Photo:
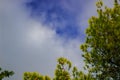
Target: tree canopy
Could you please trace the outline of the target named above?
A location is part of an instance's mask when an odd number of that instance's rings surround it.
[[[49,76],[44,76],[40,74],[37,72],[25,72],[23,76],[23,80],[51,80]]]
[[[60,57],[60,59],[59,57],[57,61],[58,63],[55,70],[55,74],[53,78],[53,79],[48,76],[44,76],[40,74],[37,72],[25,72],[23,76],[23,80],[96,80],[90,75],[92,74],[85,74],[81,71],[78,71],[77,67],[73,66],[72,65],[71,61],[70,61],[67,59],[63,57]]]
[[[112,8],[108,8],[107,6],[103,6],[103,2],[100,0],[96,3],[98,16],[92,16],[89,20],[89,26],[86,30],[86,40],[84,44],[82,45],[81,46],[82,51],[84,52],[83,57],[86,59],[84,60],[86,64],[85,68],[93,75],[96,80],[109,80],[111,79],[116,80],[120,80],[120,5],[118,0],[114,0],[114,7]]]

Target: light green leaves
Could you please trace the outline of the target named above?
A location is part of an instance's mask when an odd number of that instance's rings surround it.
[[[51,80],[49,76],[44,76],[40,74],[37,72],[25,72],[23,76],[23,80]]]
[[[120,65],[117,63],[115,63],[119,60],[120,62],[120,5],[118,0],[114,0],[114,7],[112,8],[108,8],[106,5],[104,10],[103,8],[103,4],[101,0],[99,0],[96,4],[97,8],[98,16],[92,16],[89,20],[89,26],[86,30],[86,41],[82,46],[81,44],[81,49],[84,53],[83,56],[85,60],[84,60],[86,64],[85,68],[87,68],[90,73],[93,74],[94,78],[96,78],[98,80],[104,80],[112,78],[112,79],[119,80],[120,74]],[[114,71],[111,71],[112,70]]]

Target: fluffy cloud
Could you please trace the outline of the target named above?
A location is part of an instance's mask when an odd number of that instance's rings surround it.
[[[5,69],[7,69],[15,71],[15,75],[9,80],[18,80],[22,79],[22,76],[23,72],[28,71],[37,71],[43,74],[47,74],[53,76],[54,71],[56,64],[56,59],[61,56],[64,56],[70,59],[74,64],[82,69],[83,64],[81,56],[81,52],[79,49],[79,45],[82,43],[77,39],[67,40],[67,42],[64,38],[57,36],[55,30],[48,28],[50,27],[44,27],[48,25],[43,25],[39,20],[39,22],[32,19],[29,15],[29,11],[24,8],[24,0],[0,0],[0,27],[1,31],[0,42],[1,45],[0,50],[1,50],[0,55],[0,65]]]

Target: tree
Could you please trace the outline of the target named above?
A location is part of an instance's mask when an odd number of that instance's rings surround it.
[[[58,63],[55,70],[55,75],[53,79],[52,79],[48,76],[44,76],[36,72],[25,72],[23,76],[23,80],[96,80],[90,75],[92,74],[85,74],[81,71],[78,71],[78,70],[75,66],[73,67],[71,62],[67,59],[63,57],[58,58],[58,62],[57,60]]]
[[[71,62],[65,58],[62,57],[58,59],[58,62],[57,67],[55,71],[55,76],[54,80],[71,80],[71,77],[70,72],[69,72],[72,66]]]
[[[96,3],[98,16],[92,16],[89,20],[89,26],[86,30],[86,39],[85,43],[81,45],[81,48],[84,53],[83,55],[85,63],[86,63],[85,68],[86,69],[87,69],[90,74],[92,74],[93,77],[97,79],[95,80],[109,80],[111,79],[116,80],[120,80],[120,5],[118,0],[114,0],[114,7],[112,8],[108,8],[107,6],[103,6],[103,2],[100,0]]]
[[[76,67],[74,67],[73,70],[73,79],[71,80],[95,80],[97,79],[93,78],[91,74],[89,73],[86,74],[81,71],[78,71]]]
[[[73,64],[67,59],[63,57],[61,57],[58,59],[58,63],[55,71],[55,78],[52,80],[96,80],[90,75],[92,74],[85,74],[81,71],[78,71],[77,67],[71,65]]]
[[[40,74],[37,72],[25,72],[23,76],[23,80],[51,80],[49,76],[44,76]]]
[[[0,80],[2,80],[2,79],[13,75],[15,73],[12,71],[4,70],[3,72],[2,68],[0,68]]]

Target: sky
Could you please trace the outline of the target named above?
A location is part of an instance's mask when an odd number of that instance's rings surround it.
[[[88,19],[92,16],[97,15],[96,11],[95,2],[98,0],[45,0],[0,0],[0,65],[3,69],[12,70],[16,73],[13,76],[8,79],[11,80],[22,80],[23,74],[23,73],[27,71],[32,72],[36,71],[44,75],[49,75],[53,77],[57,62],[57,58],[62,57],[64,57],[68,59],[72,62],[74,66],[78,66],[79,70],[83,70],[84,62],[82,56],[81,58],[82,52],[80,49],[80,45],[85,42],[85,30],[88,26]],[[108,5],[110,5],[110,2],[104,2]]]

